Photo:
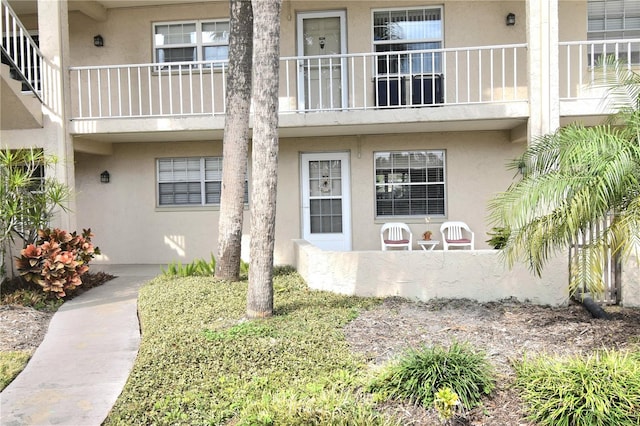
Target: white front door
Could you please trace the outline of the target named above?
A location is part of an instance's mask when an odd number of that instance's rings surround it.
[[[328,12],[310,12],[298,14],[297,19],[298,56],[305,56],[298,62],[298,94],[299,108],[306,110],[340,109],[346,105],[347,88],[342,86],[346,80],[346,61],[338,56],[346,52],[345,27],[345,11],[330,11]]]
[[[350,181],[349,174],[349,154],[345,152],[330,153],[302,154],[301,159],[302,213],[303,219],[303,238],[316,246],[326,250],[345,251],[351,251]]]

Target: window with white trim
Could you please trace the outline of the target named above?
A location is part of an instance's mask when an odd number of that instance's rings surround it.
[[[429,150],[427,151],[402,151],[378,152],[374,153],[375,163],[375,174],[376,202],[375,209],[377,217],[437,216],[444,216],[446,203],[445,178],[445,150]]]
[[[640,2],[637,0],[588,0],[588,40],[595,40],[624,39],[635,38],[640,38]]]
[[[588,40],[615,40],[640,38],[640,1],[636,0],[588,0],[588,15],[587,36]],[[633,43],[629,46],[625,45],[620,49],[612,44],[596,45],[594,53],[594,58],[590,58],[594,63],[600,59],[606,47],[606,55],[617,54],[619,59],[635,64],[640,64],[640,43]],[[591,57],[591,52],[587,53]],[[630,52],[631,58],[628,58]]]
[[[220,61],[228,59],[228,49],[230,25],[228,20],[196,20],[193,21],[153,23],[153,32],[154,62],[161,63],[207,61]]]
[[[183,158],[163,158],[157,160],[158,203],[159,207],[170,206],[219,205],[220,201],[222,181],[222,157],[187,157]],[[245,177],[244,203],[248,203],[248,184]]]
[[[441,73],[441,53],[435,52],[393,54],[399,52],[438,49],[443,47],[443,24],[441,7],[430,7],[428,8],[414,8],[373,10],[373,39],[374,51],[378,53],[385,53],[378,56],[376,73],[381,74],[414,74]]]

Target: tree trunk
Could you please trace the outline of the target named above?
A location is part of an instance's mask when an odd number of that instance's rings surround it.
[[[277,174],[278,138],[279,49],[281,0],[252,0],[254,13],[254,87],[254,112],[252,164],[251,233],[249,283],[247,302],[247,317],[252,318],[263,318],[273,315],[273,258],[275,231]]]
[[[244,206],[245,177],[247,169],[252,76],[253,28],[252,2],[244,0],[230,0],[229,69],[227,79],[226,110],[223,149],[223,170],[219,222],[218,252],[215,275],[223,280],[235,281],[239,279]]]

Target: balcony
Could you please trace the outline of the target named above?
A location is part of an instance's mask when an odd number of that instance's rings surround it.
[[[281,135],[325,134],[332,131],[338,134],[384,132],[381,126],[404,124],[418,131],[428,123],[441,127],[445,121],[475,121],[488,119],[511,120],[507,126],[514,126],[528,117],[526,75],[526,44],[399,52],[350,54],[327,56],[282,57],[280,63],[280,95],[279,99]],[[158,123],[158,131],[169,126],[175,131],[207,131],[212,128],[222,130],[224,126],[227,61],[208,61],[73,67],[69,70],[72,87],[72,126],[76,134],[151,131],[154,127],[151,121]],[[384,73],[375,72],[384,68]]]
[[[374,53],[359,53],[330,56],[282,57],[280,61],[280,135],[292,136],[423,131],[513,129],[525,123],[529,114],[528,103],[527,44],[502,45],[417,51]],[[224,125],[227,61],[204,61],[73,67],[69,68],[72,91],[72,130],[76,135],[103,134],[117,135],[144,132],[195,132],[207,137],[221,136]],[[623,60],[630,58],[632,64],[638,62],[640,40],[612,40],[604,42],[564,42],[559,45],[559,75],[561,114],[564,121],[590,118],[601,119],[608,111],[602,100],[604,92],[593,84],[603,75],[596,66],[600,58],[611,55]]]

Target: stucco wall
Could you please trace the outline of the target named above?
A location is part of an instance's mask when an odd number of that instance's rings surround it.
[[[637,258],[632,257],[623,262],[622,269],[621,283],[622,301],[623,306],[628,307],[640,307],[640,265]]]
[[[568,273],[565,258],[561,256],[548,263],[541,279],[518,264],[510,271],[496,250],[415,251],[357,251],[346,253],[323,251],[304,241],[300,240],[293,243],[296,250],[296,267],[311,289],[331,291],[350,295],[383,297],[395,296],[424,301],[437,298],[466,298],[484,302],[495,301],[511,297],[536,304],[557,306],[568,304]]]
[[[466,221],[476,233],[476,248],[488,248],[485,242],[489,229],[486,206],[491,197],[508,186],[514,173],[505,169],[505,163],[523,151],[523,145],[509,142],[506,132],[476,132],[472,133],[436,133],[308,138],[285,138],[280,141],[275,258],[277,264],[292,264],[295,258],[290,240],[301,238],[300,177],[300,153],[344,151],[349,152],[351,173],[352,242],[355,250],[379,250],[379,232],[381,224],[394,218],[376,218],[374,210],[374,152],[385,150],[441,149],[446,151],[447,219]],[[218,209],[212,207],[156,208],[156,159],[163,157],[202,156],[222,156],[222,141],[206,142],[152,143],[114,143],[112,155],[93,155],[81,153],[76,154],[77,210],[78,228],[91,228],[96,235],[96,243],[105,252],[101,261],[112,263],[167,263],[175,260],[188,261],[217,253]],[[427,226],[422,217],[401,219],[410,225],[416,238],[429,228],[438,239],[439,224],[446,218],[436,218]],[[99,174],[106,169],[112,175],[110,184],[100,184]],[[245,239],[249,238],[249,213],[245,217]],[[244,257],[248,259],[248,244],[246,244]]]
[[[218,142],[146,144],[115,144],[112,156],[103,156],[80,154],[76,157],[77,194],[78,208],[77,212],[79,227],[92,229],[95,235],[94,241],[103,253],[96,262],[132,264],[152,264],[191,261],[196,258],[209,258],[210,254],[216,254],[218,227],[218,209],[204,207],[163,209],[156,207],[156,158],[191,156],[222,156],[222,143]],[[110,172],[110,184],[100,183],[100,173],[105,170]]]

